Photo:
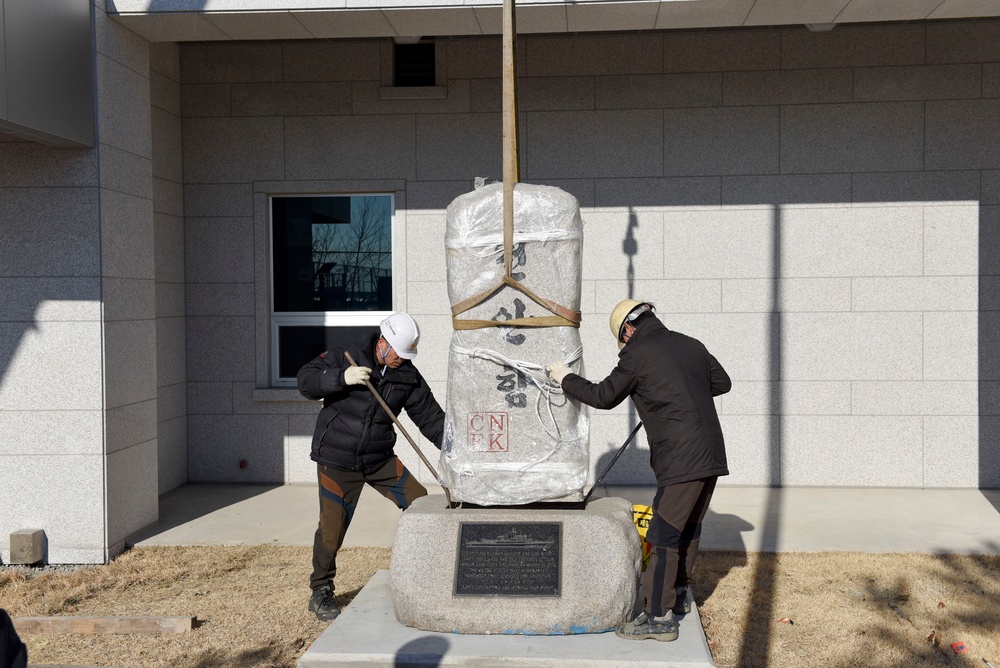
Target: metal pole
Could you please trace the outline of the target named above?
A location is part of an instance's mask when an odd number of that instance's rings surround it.
[[[366,379],[365,384],[382,408],[389,416],[416,452],[424,464],[434,476],[437,481],[441,483],[440,479],[436,471],[413,440],[373,385]],[[448,488],[442,485],[449,507],[451,506],[452,502]],[[358,366],[349,353],[345,351],[344,356],[352,366]]]
[[[514,207],[513,203],[514,187],[519,179],[519,163],[517,123],[516,68],[516,35],[515,4],[514,0],[504,0],[503,5],[503,182],[504,257],[505,275],[510,277],[512,268],[513,228]]]
[[[619,449],[601,476],[597,480],[585,497],[583,503],[585,504],[597,486],[599,486],[624,451],[631,442],[640,428],[644,425],[641,420],[632,431],[624,443]]]

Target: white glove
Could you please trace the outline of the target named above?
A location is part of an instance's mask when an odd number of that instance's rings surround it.
[[[370,368],[362,366],[350,366],[344,372],[344,377],[346,385],[362,385],[368,380],[371,372]]]
[[[550,377],[561,386],[563,379],[569,374],[573,371],[561,361],[557,361],[548,365],[547,369]]]

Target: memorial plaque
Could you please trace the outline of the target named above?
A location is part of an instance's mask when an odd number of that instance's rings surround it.
[[[454,595],[459,596],[559,596],[561,579],[561,522],[509,523],[464,522],[460,524]]]

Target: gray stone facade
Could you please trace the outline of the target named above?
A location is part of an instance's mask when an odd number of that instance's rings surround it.
[[[844,26],[819,34],[799,28],[524,36],[519,41],[523,180],[559,186],[579,198],[584,222],[583,296],[585,369],[596,380],[613,368],[616,352],[605,322],[612,305],[627,295],[652,300],[667,325],[703,340],[732,374],[735,389],[718,401],[733,471],[723,484],[942,487],[1000,487],[1000,360],[998,356],[1000,178],[1000,20]],[[152,43],[107,18],[99,1],[96,13],[98,144],[94,149],[59,149],[0,136],[0,509],[0,537],[23,528],[46,528],[50,562],[100,562],[122,546],[125,535],[156,519],[156,496],[185,482],[313,482],[307,446],[318,407],[289,389],[271,388],[267,194],[383,192],[395,195],[393,305],[414,314],[424,332],[418,364],[443,402],[450,326],[444,259],[445,206],[479,177],[501,178],[500,38],[442,38],[446,98],[406,100],[384,85],[388,40]],[[591,415],[592,468],[600,472],[636,420],[626,405]],[[643,447],[623,455],[607,482],[652,484]],[[428,474],[401,440],[400,455],[426,481]]]

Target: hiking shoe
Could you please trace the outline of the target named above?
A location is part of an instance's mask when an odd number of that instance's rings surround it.
[[[680,587],[676,589],[676,601],[672,611],[675,615],[685,615],[691,613],[691,600],[693,596],[688,587]]]
[[[667,642],[676,640],[678,636],[678,626],[675,620],[657,621],[642,611],[633,621],[618,626],[615,631],[616,635],[623,638],[640,640],[645,639],[652,639]]]
[[[326,622],[331,621],[337,618],[341,611],[331,586],[323,586],[314,590],[310,599],[309,606],[309,611],[314,612],[318,620]]]

